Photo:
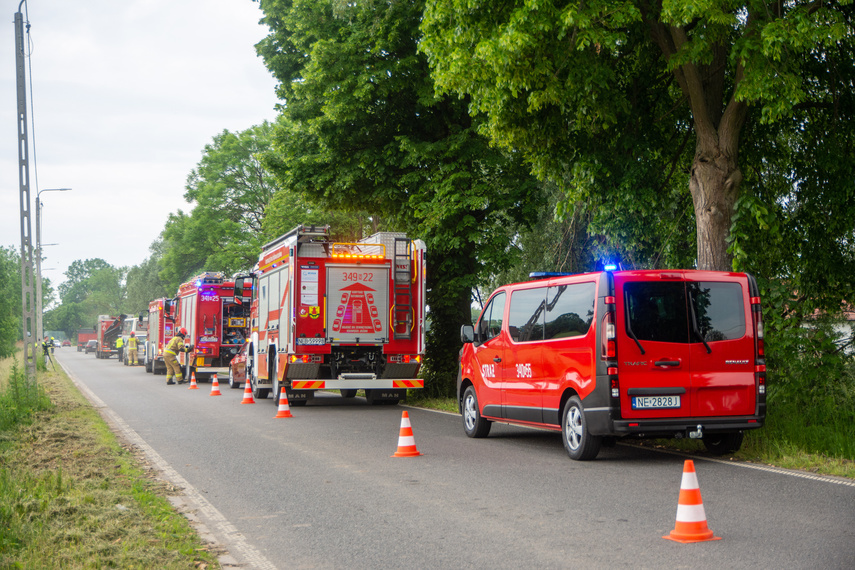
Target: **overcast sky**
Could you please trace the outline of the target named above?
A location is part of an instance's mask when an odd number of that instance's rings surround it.
[[[70,264],[77,259],[101,258],[115,266],[134,266],[149,256],[149,246],[159,235],[170,212],[192,209],[183,199],[187,176],[200,160],[205,146],[222,130],[240,131],[275,117],[275,84],[253,47],[268,31],[257,23],[262,15],[257,3],[247,0],[29,0],[20,8],[30,26],[30,56],[26,65],[32,72],[32,92],[26,93],[30,144],[31,236],[35,247],[37,190],[72,188],[71,192],[42,192],[41,239],[44,249],[43,275],[57,285]],[[17,106],[14,17],[21,0],[3,0],[4,24],[0,30],[0,90],[0,245],[20,248],[20,203],[16,118]]]

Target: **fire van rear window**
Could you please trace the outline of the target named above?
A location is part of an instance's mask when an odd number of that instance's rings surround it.
[[[681,343],[701,342],[697,335],[691,334],[692,315],[688,308],[687,295],[693,306],[698,330],[704,341],[709,342],[742,338],[745,333],[744,309],[741,286],[737,283],[701,282],[690,283],[674,282],[632,282],[625,284],[624,290],[628,328],[641,341]]]

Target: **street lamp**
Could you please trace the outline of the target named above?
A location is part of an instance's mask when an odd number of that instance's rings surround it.
[[[57,188],[55,189],[44,189],[37,192],[36,205],[36,273],[37,277],[36,306],[36,333],[37,342],[42,342],[44,337],[43,323],[42,278],[41,262],[42,254],[40,215],[42,204],[40,199],[40,195],[45,192],[50,192],[52,191],[61,192],[73,190],[70,188]]]

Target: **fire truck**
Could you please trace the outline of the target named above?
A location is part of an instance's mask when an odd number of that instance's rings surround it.
[[[215,373],[224,378],[228,375],[230,361],[239,351],[245,342],[250,300],[240,296],[235,298],[234,281],[227,281],[221,272],[204,272],[180,286],[175,300],[174,315],[175,330],[186,328],[188,332],[185,342],[193,345],[193,352],[179,354],[179,360],[188,375],[193,371],[199,381],[211,378]]]
[[[284,386],[290,405],[304,405],[319,390],[338,389],[343,397],[353,397],[361,389],[370,403],[397,403],[410,388],[423,388],[423,380],[418,377],[425,346],[425,244],[420,240],[411,240],[403,233],[381,232],[354,243],[332,242],[329,226],[305,226],[301,225],[264,246],[254,270],[249,277],[236,279],[236,295],[244,295],[247,287],[252,289],[252,311],[247,363],[253,395],[263,400],[272,392],[276,404]]]
[[[96,327],[98,345],[96,353],[96,358],[104,359],[109,358],[113,355],[118,353],[116,346],[116,340],[120,337],[122,330],[122,323],[127,315],[120,315],[117,317],[106,315],[98,315]]]
[[[172,299],[166,298],[160,298],[149,302],[148,325],[148,333],[145,342],[143,359],[146,372],[157,374],[165,374],[166,369],[163,358],[163,352],[166,345],[173,336],[174,323],[172,313]]]

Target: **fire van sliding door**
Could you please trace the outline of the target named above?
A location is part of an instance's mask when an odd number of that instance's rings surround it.
[[[327,302],[326,321],[327,335],[336,343],[383,343],[388,341],[390,335],[389,324],[389,268],[385,266],[373,266],[346,264],[327,264]]]

